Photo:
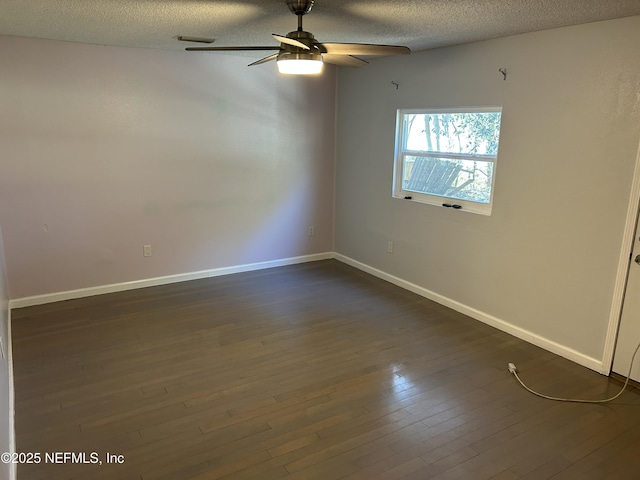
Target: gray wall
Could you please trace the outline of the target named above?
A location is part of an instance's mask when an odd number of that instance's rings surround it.
[[[0,56],[3,64],[0,127],[0,221],[3,225],[11,299],[219,268],[250,264],[332,251],[335,145],[335,69],[328,67],[322,76],[306,78],[280,76],[274,63],[247,68],[247,57],[87,45],[20,37],[0,37]],[[143,244],[152,244],[153,257],[143,258]],[[308,236],[308,227],[314,225],[315,236]]]
[[[349,258],[416,285],[443,298],[495,319],[539,343],[582,358],[584,364],[601,362],[640,132],[640,55],[640,16],[552,30],[417,53],[407,57],[382,59],[361,70],[339,70],[336,220],[336,251]],[[462,106],[503,105],[503,116],[493,212],[489,217],[391,198],[392,184],[395,114],[396,108]],[[387,254],[387,241],[394,241],[396,251]],[[503,67],[509,72],[505,82],[498,69]]]

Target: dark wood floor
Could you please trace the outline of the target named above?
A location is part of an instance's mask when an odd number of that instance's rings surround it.
[[[552,395],[596,397],[617,391],[620,384],[439,305],[334,261],[323,261],[21,309],[13,312],[17,445],[20,452],[41,452],[42,464],[18,467],[19,480],[62,479],[102,480],[311,479],[635,479],[640,478],[640,391],[629,391],[608,405],[564,404],[540,399],[524,391],[507,371],[507,362],[516,363],[525,382]],[[97,453],[104,463],[106,453],[124,455],[124,464],[45,464],[44,452]]]

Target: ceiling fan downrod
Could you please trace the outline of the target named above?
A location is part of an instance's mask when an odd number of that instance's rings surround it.
[[[298,26],[297,31],[303,31],[302,22],[302,16],[309,13],[312,10],[315,0],[286,0],[286,3],[291,12],[295,14],[298,18]]]

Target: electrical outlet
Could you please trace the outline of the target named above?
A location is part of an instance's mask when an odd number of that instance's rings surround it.
[[[314,226],[309,226],[308,229],[308,236],[313,236],[314,234]]]
[[[146,257],[151,257],[152,255],[152,249],[151,245],[144,245],[143,248],[143,256]]]
[[[392,241],[388,241],[388,244],[387,249],[388,253],[393,253],[393,250],[394,246]]]

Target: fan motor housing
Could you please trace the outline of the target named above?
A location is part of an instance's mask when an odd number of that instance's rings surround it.
[[[316,43],[314,35],[309,32],[300,30],[289,32],[286,36],[289,38],[294,39],[306,45],[311,48],[315,47]]]
[[[316,42],[314,36],[309,32],[299,30],[297,31],[289,32],[287,35],[288,38],[294,39],[308,46],[309,50],[303,49],[297,46],[284,43],[281,44],[281,51],[278,56],[278,60],[286,58],[289,59],[298,59],[321,60],[321,53],[323,53]]]

